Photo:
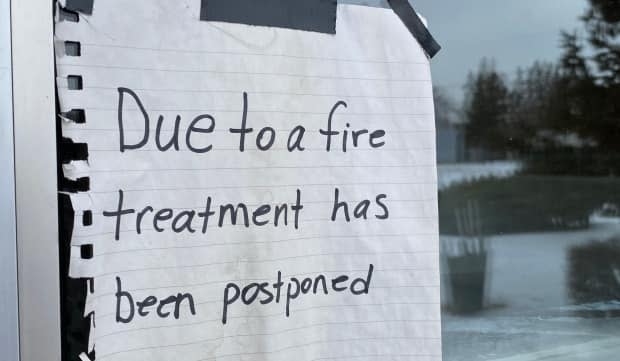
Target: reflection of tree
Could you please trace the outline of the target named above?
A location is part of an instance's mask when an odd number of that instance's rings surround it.
[[[466,87],[464,110],[468,123],[466,127],[466,139],[468,148],[482,148],[488,152],[516,154],[530,163],[529,170],[538,173],[620,174],[620,0],[589,0],[590,7],[582,18],[587,34],[588,51],[583,41],[576,32],[561,34],[562,56],[556,64],[538,62],[527,68],[518,70],[512,82],[508,85],[490,62],[484,60],[476,73],[470,74]],[[591,57],[585,56],[585,52],[593,52]]]
[[[584,55],[584,46],[576,33],[562,33],[562,45],[564,52],[560,62],[561,74],[559,108],[549,119],[549,125],[556,133],[569,132],[577,135],[581,142],[581,148],[578,153],[584,164],[580,171],[595,174],[617,174],[620,169],[620,110],[618,106],[620,95],[620,0],[589,0],[590,6],[583,18],[590,47],[594,52],[594,56],[589,58]],[[565,171],[571,172],[570,168]]]
[[[557,112],[560,98],[558,92],[560,78],[558,68],[555,64],[535,62],[531,67],[518,70],[510,93],[510,104],[507,129],[512,139],[511,143],[513,150],[523,155],[542,144],[546,143],[545,136],[548,125],[547,121],[553,118]]]
[[[465,88],[464,112],[467,120],[465,131],[466,143],[469,148],[483,149],[493,153],[504,153],[506,148],[507,136],[505,132],[506,119],[509,107],[508,102],[509,91],[504,79],[496,70],[494,64],[484,58],[477,72],[469,75]]]
[[[620,244],[618,240],[610,240],[603,242],[593,242],[587,245],[573,247],[569,253],[569,279],[568,279],[570,294],[574,301],[578,303],[588,303],[606,301],[616,301],[620,299],[620,280],[617,275],[620,271]]]
[[[590,7],[583,18],[588,34],[589,41],[595,51],[594,59],[600,73],[600,78],[606,85],[616,85],[620,84],[620,0],[589,0]]]

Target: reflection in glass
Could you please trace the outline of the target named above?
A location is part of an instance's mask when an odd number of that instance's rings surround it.
[[[511,72],[502,72],[491,58],[482,59],[478,69],[470,73],[465,83],[462,101],[439,85],[435,95],[436,104],[439,181],[439,203],[442,262],[442,288],[444,360],[613,360],[620,356],[620,177],[620,10],[620,2],[613,0],[583,0],[585,13],[575,15],[575,30],[565,31],[558,35],[559,55],[555,61],[547,59]]]

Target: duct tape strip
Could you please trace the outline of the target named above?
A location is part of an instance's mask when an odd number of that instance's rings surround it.
[[[73,202],[72,198],[78,196],[59,193],[59,230],[61,273],[61,285],[63,300],[61,307],[62,328],[63,338],[62,336],[63,359],[70,359],[75,360],[81,351],[87,348],[89,343],[89,333],[92,332],[91,327],[91,320],[84,317],[83,313],[86,308],[85,305],[88,300],[87,296],[88,292],[87,283],[85,279],[75,279],[69,277],[71,252],[72,235],[74,232],[75,221]],[[88,203],[84,201],[80,203]]]
[[[206,21],[216,21],[254,25],[286,28],[332,34],[336,33],[337,0],[264,0],[260,1],[252,0],[201,0],[200,19]]]
[[[94,0],[64,0],[64,8],[70,11],[77,12],[88,15],[92,15],[94,3]]]
[[[60,159],[62,164],[67,164],[73,161],[81,160],[85,162],[88,158],[88,145],[85,143],[74,143],[72,139],[66,138],[62,138],[58,145]]]
[[[90,183],[88,160],[88,144],[63,136],[62,131],[66,128],[83,126],[87,119],[87,115],[81,106],[64,109],[58,94],[66,82],[66,88],[72,91],[81,91],[83,79],[80,75],[69,74],[65,77],[58,78],[58,72],[56,93],[57,131],[59,204],[58,214],[59,224],[59,244],[61,271],[61,296],[62,360],[94,360],[93,301],[88,285],[92,285],[92,260],[94,253],[93,240],[82,235],[92,234],[93,225],[92,200],[89,193]],[[93,0],[59,0],[57,4],[58,15],[55,21],[79,21],[79,13],[89,15],[93,13]],[[80,42],[73,39],[54,39],[56,60],[64,56],[78,58],[82,55]]]
[[[414,36],[430,58],[433,58],[439,51],[441,47],[436,41],[431,34],[408,0],[387,0],[392,9],[399,17],[411,33]]]
[[[77,193],[75,192],[88,192],[90,189],[90,177],[82,177],[75,179],[71,179],[64,177],[60,179],[58,186],[60,191],[63,192]]]

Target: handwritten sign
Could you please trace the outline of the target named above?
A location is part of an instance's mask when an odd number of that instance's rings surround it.
[[[57,52],[59,98],[62,112],[83,111],[84,122],[64,121],[63,136],[88,145],[88,161],[75,161],[63,167],[66,178],[90,178],[90,191],[70,195],[76,214],[70,275],[94,279],[85,314],[94,313],[91,341],[97,360],[289,360],[378,360],[383,359],[440,360],[439,266],[433,102],[429,62],[422,49],[392,10],[340,4],[335,35],[285,29],[199,21],[199,1],[134,1],[108,0],[96,2],[92,16],[84,16],[79,22],[61,21],[55,26],[59,44],[79,44],[79,53]],[[93,258],[85,259],[79,251],[83,245],[93,245]],[[82,222],[85,211],[92,213],[92,222]]]

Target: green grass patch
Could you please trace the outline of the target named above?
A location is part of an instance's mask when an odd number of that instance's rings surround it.
[[[466,208],[469,201],[478,201],[483,235],[560,230],[588,227],[588,218],[592,211],[599,208],[606,202],[620,204],[620,178],[605,177],[541,176],[520,175],[509,178],[501,179],[485,179],[455,186],[439,192],[439,205],[440,233],[445,234],[458,234],[455,210]]]

